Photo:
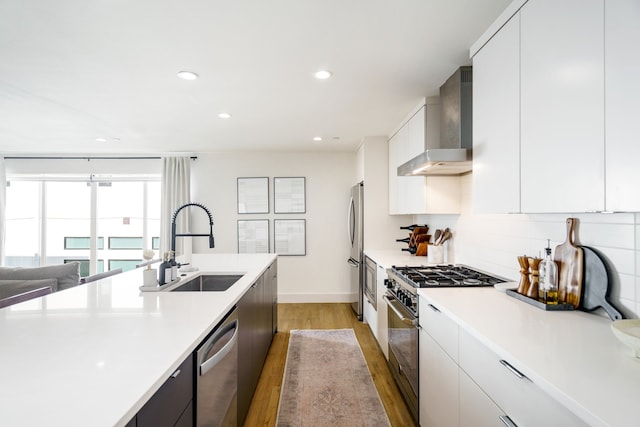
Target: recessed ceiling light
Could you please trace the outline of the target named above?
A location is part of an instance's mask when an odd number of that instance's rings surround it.
[[[99,137],[94,140],[97,142],[103,143],[108,141],[107,140],[107,139],[102,137]]]
[[[317,136],[312,139],[315,141],[322,141],[322,137]]]
[[[229,113],[222,112],[224,113],[218,113],[218,117],[224,119],[228,119],[232,117],[233,116]]]
[[[177,74],[179,78],[186,80],[196,80],[199,76],[195,72],[187,71],[179,71]]]
[[[320,70],[315,73],[315,78],[320,79],[327,79],[331,77],[332,75],[332,73],[330,71],[326,70]]]

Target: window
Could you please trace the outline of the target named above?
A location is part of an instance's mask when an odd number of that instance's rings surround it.
[[[109,237],[109,249],[139,249],[139,250],[143,249],[143,237]]]
[[[110,269],[121,268],[125,271],[132,269],[142,261],[142,248],[158,249],[160,230],[160,178],[141,180],[134,176],[127,177],[119,176],[107,185],[103,182],[51,177],[44,179],[11,177],[7,188],[7,232],[5,242],[5,261],[7,266],[32,266],[58,264],[75,260],[81,263],[81,276],[103,272],[105,265]],[[97,242],[92,250],[92,241]]]
[[[90,249],[90,237],[64,237],[64,249]],[[98,237],[98,249],[104,249],[104,237]]]

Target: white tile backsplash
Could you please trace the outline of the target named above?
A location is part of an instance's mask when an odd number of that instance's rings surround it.
[[[459,215],[421,215],[415,217],[415,222],[428,224],[431,229],[450,227],[454,236],[448,247],[449,262],[466,264],[514,280],[519,280],[519,268],[516,257],[520,255],[542,256],[547,243],[547,239],[551,239],[552,249],[566,240],[566,218],[571,217],[578,218],[577,243],[594,248],[604,255],[611,268],[612,277],[610,294],[613,304],[628,317],[640,317],[640,214],[632,213],[598,214],[474,214],[471,210],[468,202],[463,202],[463,212]],[[463,194],[469,194],[470,178],[465,176],[463,180]]]

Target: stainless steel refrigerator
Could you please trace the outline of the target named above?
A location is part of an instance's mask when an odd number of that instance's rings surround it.
[[[348,260],[350,267],[350,287],[351,293],[356,295],[356,301],[352,302],[352,307],[358,319],[362,321],[363,315],[363,298],[364,276],[363,235],[364,204],[363,203],[364,194],[363,189],[364,182],[360,182],[352,187],[348,211],[348,235],[350,246],[350,257]]]

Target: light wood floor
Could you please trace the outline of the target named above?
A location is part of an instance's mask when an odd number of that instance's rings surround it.
[[[349,304],[278,304],[278,331],[273,340],[244,425],[245,427],[264,426],[275,426],[280,393],[289,340],[289,331],[293,329],[330,329],[353,328],[363,352],[372,376],[392,426],[416,426],[390,372],[385,358],[368,326],[356,319]],[[358,393],[358,384],[353,384],[354,393]]]

